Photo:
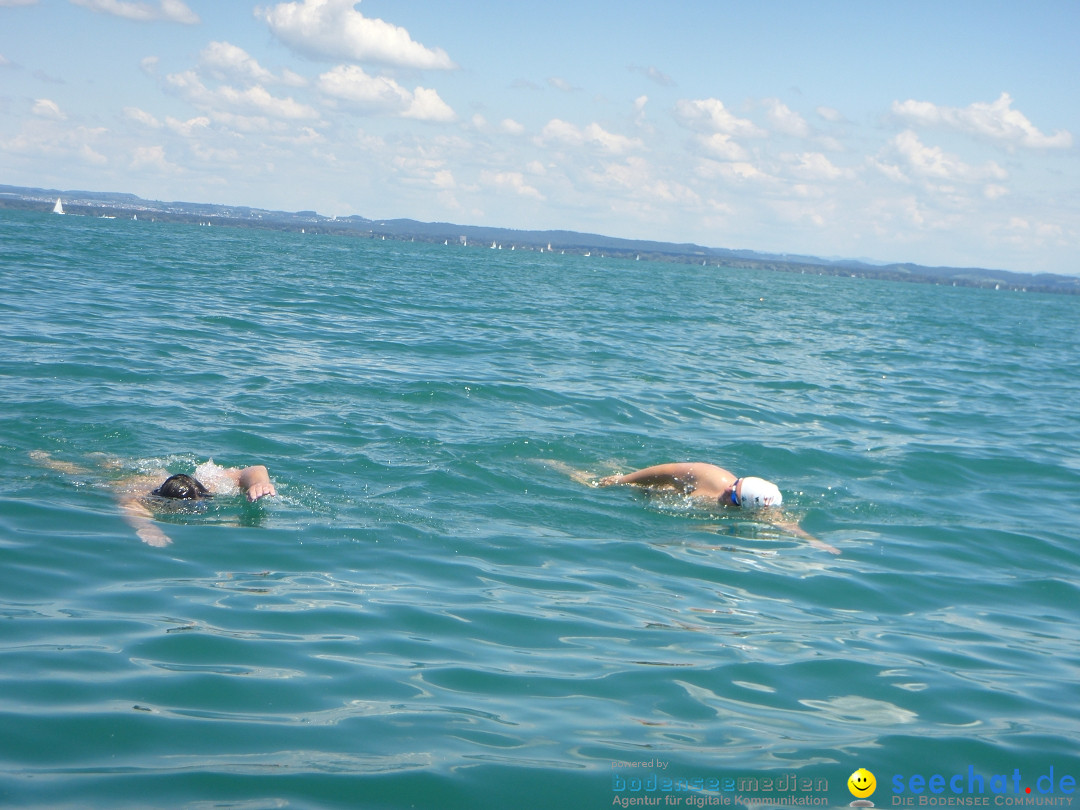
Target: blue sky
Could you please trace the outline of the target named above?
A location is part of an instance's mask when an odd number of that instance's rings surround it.
[[[0,183],[134,193],[149,198],[530,229],[558,228],[730,248],[1080,275],[1080,97],[1074,87],[1080,71],[1080,2],[661,2],[590,0],[520,4],[482,0],[294,0],[0,0]]]

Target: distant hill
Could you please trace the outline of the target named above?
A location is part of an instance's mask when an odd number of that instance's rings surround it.
[[[1046,274],[1028,274],[985,268],[928,267],[907,263],[877,264],[866,261],[705,247],[694,244],[635,240],[561,230],[531,231],[402,219],[372,220],[361,216],[325,217],[313,211],[287,212],[237,206],[144,200],[132,194],[84,191],[67,191],[0,185],[0,207],[49,210],[57,197],[62,197],[67,213],[95,216],[140,216],[157,221],[197,222],[236,227],[245,227],[415,241],[459,243],[472,247],[500,246],[522,250],[551,251],[670,262],[708,264],[732,268],[757,268],[782,272],[840,275],[934,284],[1073,294],[1080,294],[1080,277]]]

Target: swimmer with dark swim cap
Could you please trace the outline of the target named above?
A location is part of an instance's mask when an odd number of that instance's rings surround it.
[[[194,476],[183,474],[170,475],[162,483],[160,477],[167,474],[164,470],[152,475],[136,475],[109,483],[115,491],[121,513],[143,542],[155,546],[166,546],[172,542],[155,521],[155,510],[160,512],[163,505],[153,498],[180,500],[203,500],[219,495],[241,492],[251,502],[277,494],[266,467],[260,464],[241,469],[220,467],[210,460],[198,466]],[[49,452],[35,451],[29,455],[34,461],[58,472],[70,475],[81,475],[89,472],[79,465],[53,459]],[[104,466],[119,466],[115,461]],[[156,488],[151,489],[156,482],[161,482]]]
[[[216,494],[238,489],[244,493],[248,500],[253,502],[263,497],[276,495],[276,490],[270,480],[266,467],[261,465],[252,466],[243,469],[219,467],[211,460],[199,466],[195,473],[208,482],[206,486],[197,478],[184,474],[176,474],[169,477],[149,494],[154,496],[173,499],[190,499],[194,500],[211,498]]]
[[[256,465],[242,469],[220,467],[211,460],[199,466],[195,472],[206,481],[206,485],[196,478],[185,474],[176,474],[169,477],[149,494],[161,498],[185,500],[203,500],[239,489],[251,503],[264,497],[276,495],[276,489],[270,480],[266,466]],[[144,542],[156,546],[168,545],[172,541],[153,520],[154,515],[145,499],[137,494],[131,494],[120,498],[120,508],[125,518]]]
[[[151,495],[165,498],[180,499],[196,499],[213,498],[212,493],[196,479],[186,474],[176,474],[168,478],[156,489],[152,491]]]

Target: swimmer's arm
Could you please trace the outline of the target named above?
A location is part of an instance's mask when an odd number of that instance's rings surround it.
[[[68,462],[55,459],[46,451],[37,450],[29,453],[29,457],[35,462],[51,470],[68,475],[81,475],[86,474],[88,470],[75,464]]]
[[[266,467],[262,465],[254,465],[241,470],[233,469],[227,470],[227,474],[234,478],[239,488],[244,491],[248,500],[253,502],[263,497],[276,495],[276,489],[271,481]]]
[[[161,547],[169,545],[172,541],[153,520],[153,515],[137,497],[122,497],[119,502],[121,513],[127,523],[131,526],[142,541],[152,546]]]
[[[538,459],[537,462],[563,473],[567,475],[576,482],[588,486],[598,486],[593,481],[593,476],[586,471],[574,468],[563,462],[552,459]]]
[[[652,466],[622,475],[607,476],[598,480],[597,485],[603,487],[617,485],[634,485],[656,487],[670,486],[682,490],[692,487],[696,477],[694,463],[671,463]]]
[[[828,552],[837,556],[841,553],[839,549],[811,535],[800,527],[797,523],[791,522],[778,522],[773,523],[777,528],[796,537],[807,541],[814,547]]]

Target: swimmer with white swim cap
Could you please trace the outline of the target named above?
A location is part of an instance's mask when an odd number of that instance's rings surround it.
[[[682,494],[693,497],[713,500],[720,505],[756,509],[781,506],[784,500],[776,484],[757,477],[738,477],[729,471],[713,464],[694,462],[655,465],[623,475],[608,476],[597,480],[597,486],[634,485],[657,489],[673,489]]]
[[[661,490],[673,490],[683,495],[726,507],[736,507],[749,510],[756,510],[762,519],[791,534],[806,540],[814,546],[838,555],[839,550],[807,533],[795,523],[783,519],[778,511],[783,503],[782,493],[774,483],[757,477],[739,477],[727,470],[713,464],[697,462],[685,462],[656,465],[625,474],[602,477],[593,483],[586,479],[583,473],[573,472],[572,477],[583,483],[600,487],[629,485]]]

